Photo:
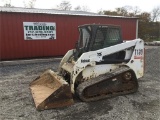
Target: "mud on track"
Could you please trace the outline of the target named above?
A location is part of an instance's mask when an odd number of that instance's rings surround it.
[[[59,62],[40,63],[34,64],[30,64],[11,66],[6,66],[0,67],[0,120],[16,119],[19,120],[47,120],[51,119],[55,120],[59,119],[61,120],[68,119],[72,120],[79,119],[92,119],[101,120],[105,119],[110,120],[160,120],[160,47],[149,47],[146,51],[146,67],[145,76],[139,80],[139,89],[136,93],[123,96],[119,96],[114,98],[93,102],[88,103],[77,101],[74,105],[67,107],[61,108],[42,111],[36,111],[31,94],[29,88],[29,83],[41,73],[47,69],[51,68],[56,71],[58,66]]]

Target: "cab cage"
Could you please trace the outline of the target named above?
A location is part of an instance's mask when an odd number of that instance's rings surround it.
[[[87,25],[79,26],[80,37],[79,40],[79,47],[82,48],[83,48],[83,52],[93,51],[96,50],[100,49],[114,45],[118,44],[123,42],[122,39],[120,26],[110,25],[103,25],[97,24],[99,25],[90,24],[92,25]]]

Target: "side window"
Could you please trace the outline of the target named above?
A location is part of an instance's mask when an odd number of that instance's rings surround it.
[[[97,50],[103,48],[103,46],[105,38],[104,33],[106,30],[103,31],[103,30],[99,28],[97,31],[94,43],[92,49],[93,50]]]
[[[80,47],[84,47],[87,43],[85,43],[89,41],[89,39],[90,35],[88,31],[84,28],[82,30],[82,35]]]
[[[108,30],[108,34],[105,41],[104,45],[109,46],[114,45],[120,42],[120,30],[117,28],[111,28]]]
[[[115,28],[101,27],[103,28],[98,28],[96,34],[95,40],[93,46],[92,45],[92,50],[96,50],[101,49],[107,47],[111,47],[109,46],[115,45],[121,42],[122,42],[121,39],[120,32],[119,28]]]

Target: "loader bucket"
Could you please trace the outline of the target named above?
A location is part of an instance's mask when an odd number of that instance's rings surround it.
[[[30,87],[31,91],[37,110],[41,110],[55,108],[59,107],[68,106],[74,103],[72,96],[71,89],[69,85],[62,77],[57,75],[56,73],[51,70],[48,70],[45,72],[33,81],[30,83]]]

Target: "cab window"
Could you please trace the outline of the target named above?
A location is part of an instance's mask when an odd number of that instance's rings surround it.
[[[92,50],[96,50],[100,49],[114,45],[115,45],[121,42],[121,39],[120,32],[119,28],[111,28],[105,27],[103,28],[98,28],[96,34],[95,40],[93,45]]]

